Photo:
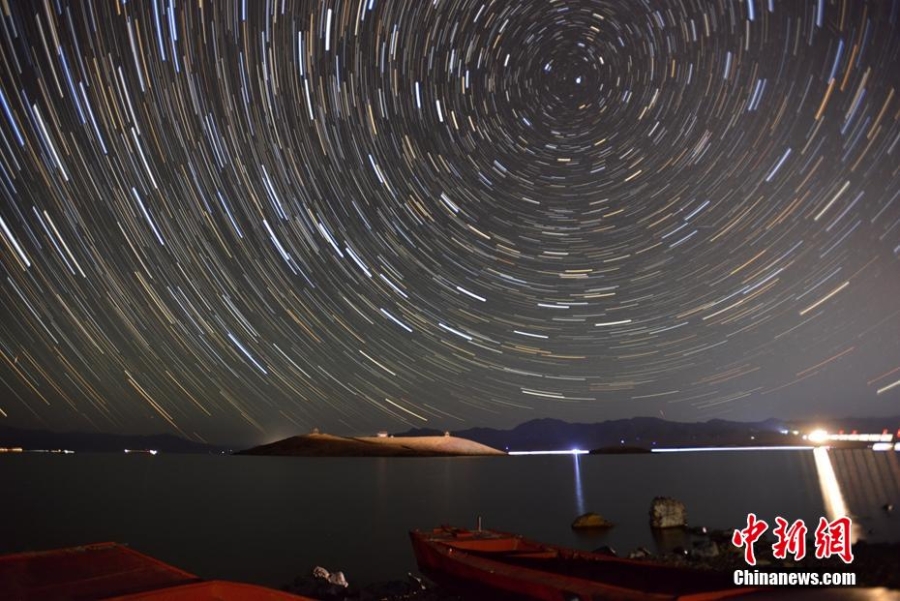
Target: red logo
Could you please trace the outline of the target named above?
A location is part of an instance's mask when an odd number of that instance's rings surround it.
[[[756,565],[756,560],[753,545],[762,535],[768,528],[768,524],[762,520],[757,520],[755,513],[749,513],[747,519],[747,527],[741,530],[735,530],[732,539],[732,543],[738,547],[745,546],[745,561],[750,565]]]
[[[777,524],[772,533],[779,539],[772,547],[774,557],[778,559],[785,559],[789,553],[798,561],[804,558],[806,554],[806,541],[805,536],[807,532],[807,528],[802,520],[798,520],[789,526],[787,520],[779,516],[775,518]]]
[[[830,522],[822,516],[815,531],[815,558],[824,559],[836,555],[846,564],[850,564],[853,560],[851,541],[852,520],[845,516]],[[803,519],[790,523],[781,516],[775,518],[776,526],[772,532],[778,540],[772,545],[773,555],[776,559],[786,559],[790,554],[797,562],[806,556],[806,535],[808,531]],[[770,527],[764,520],[759,520],[753,512],[747,515],[747,527],[733,532],[732,543],[737,547],[744,547],[744,557],[747,564],[756,566],[756,559],[754,551],[754,544]]]
[[[822,516],[815,531],[816,557],[820,559],[837,555],[844,563],[849,564],[853,561],[853,557],[850,540],[850,536],[852,523],[850,518],[845,516],[830,522]]]

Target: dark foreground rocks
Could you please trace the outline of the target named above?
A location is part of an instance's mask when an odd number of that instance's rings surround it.
[[[798,562],[789,556],[782,560],[774,557],[771,546],[774,540],[765,537],[756,543],[754,547],[757,566],[749,566],[745,561],[743,548],[738,548],[731,543],[732,531],[710,531],[694,537],[694,541],[690,548],[679,547],[665,553],[646,557],[647,561],[652,561],[707,570],[732,572],[740,569],[757,570],[793,570],[819,572],[851,572],[856,574],[857,586],[882,587],[900,590],[900,543],[868,543],[860,540],[852,546],[854,561],[848,565],[837,557],[819,559],[815,557],[815,547],[813,541],[807,541],[807,556]]]
[[[770,541],[760,540],[755,546],[757,566],[748,566],[744,560],[743,550],[730,543],[731,531],[708,531],[697,529],[691,534],[699,534],[689,548],[681,546],[655,554],[644,548],[625,555],[645,561],[730,573],[736,570],[793,570],[823,572],[852,572],[856,574],[857,586],[886,588],[900,590],[900,544],[868,543],[861,541],[853,545],[854,561],[848,566],[838,558],[816,559],[812,546],[808,544],[808,555],[801,562],[773,558]],[[364,587],[353,587],[351,574],[351,586],[345,588],[311,576],[298,578],[283,590],[325,601],[474,601],[484,598],[472,593],[459,594],[419,576],[409,575],[407,579],[374,584]]]
[[[283,588],[288,592],[309,597],[323,601],[467,601],[473,597],[455,594],[421,577],[409,575],[407,580],[390,581],[372,584],[365,587],[336,587],[315,577],[298,577],[291,585]]]

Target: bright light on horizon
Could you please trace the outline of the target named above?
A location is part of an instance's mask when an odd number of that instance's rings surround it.
[[[807,445],[791,445],[789,446],[752,446],[730,447],[694,447],[672,448],[655,448],[651,449],[651,453],[695,452],[724,451],[759,451],[810,450],[815,448]]]
[[[826,443],[829,439],[828,432],[822,429],[816,429],[808,434],[807,439],[812,443],[817,444],[822,444]]]
[[[574,449],[570,450],[561,450],[539,451],[509,451],[507,455],[580,455],[590,453],[587,450]]]

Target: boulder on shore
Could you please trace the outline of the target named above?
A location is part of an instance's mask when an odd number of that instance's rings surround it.
[[[649,550],[644,547],[639,547],[628,554],[628,559],[643,559],[652,558],[653,554]]]
[[[317,565],[313,570],[312,574],[314,578],[327,582],[328,584],[346,588],[350,585],[341,571],[335,572],[330,572],[326,569]]]
[[[693,546],[692,555],[698,558],[715,558],[721,553],[716,542],[707,540],[708,541],[695,542]]]
[[[611,528],[614,524],[602,516],[596,513],[588,512],[577,517],[573,522],[571,526],[572,529],[592,529]]]
[[[686,526],[687,521],[687,517],[685,505],[681,502],[675,499],[668,497],[656,497],[653,500],[649,514],[651,527],[656,529],[677,528]]]

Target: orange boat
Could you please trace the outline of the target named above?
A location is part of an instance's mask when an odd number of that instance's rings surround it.
[[[589,553],[531,541],[520,536],[489,530],[472,531],[442,526],[431,531],[412,531],[410,535],[417,562],[422,571],[451,586],[470,585],[504,592],[519,598],[544,601],[598,601],[602,600],[643,601],[681,600],[686,601],[708,601],[748,594],[760,590],[748,587],[735,588],[731,573],[711,572]]]
[[[255,585],[216,580],[208,581],[117,543],[99,543],[84,546],[40,552],[24,553],[0,556],[0,598],[11,601],[91,601],[100,599],[122,601],[310,601],[314,600]]]

